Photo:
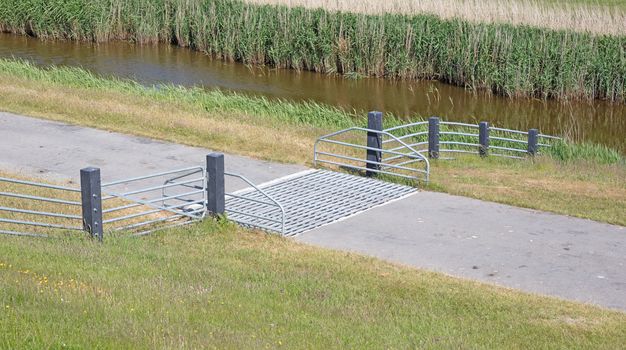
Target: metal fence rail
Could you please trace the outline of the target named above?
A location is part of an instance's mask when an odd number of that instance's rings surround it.
[[[254,227],[273,232],[277,232],[283,235],[285,234],[285,209],[281,204],[243,175],[228,172],[224,172],[225,176],[242,181],[250,187],[243,190],[231,193],[225,193],[225,211],[229,219],[245,226]]]
[[[427,182],[430,168],[426,154],[432,159],[455,159],[450,157],[440,157],[440,154],[476,154],[482,156],[493,156],[520,159],[541,153],[541,149],[551,147],[552,143],[562,139],[558,137],[542,134],[536,129],[525,131],[494,127],[485,122],[475,124],[447,121],[442,121],[437,117],[432,117],[427,121],[414,122],[383,129],[382,112],[369,112],[368,117],[368,128],[352,127],[322,136],[316,140],[314,147],[314,165],[321,163],[359,171],[365,171],[367,175],[380,174],[412,179],[419,179],[416,173],[422,174]],[[360,144],[364,140],[363,135],[348,137],[345,136],[356,131],[367,134],[367,145]],[[335,147],[328,150],[319,150],[324,143]],[[410,166],[423,162],[424,168],[417,168]]]
[[[40,189],[42,192],[0,188],[0,212],[9,216],[0,216],[0,234],[39,237],[50,237],[57,231],[77,230],[89,233],[92,237],[102,240],[104,235],[119,232],[136,236],[142,236],[158,230],[184,225],[201,220],[209,214],[216,215],[227,213],[233,221],[243,225],[284,234],[286,217],[284,207],[271,196],[242,175],[224,172],[223,154],[207,155],[207,166],[194,166],[102,183],[100,177],[100,168],[85,168],[80,171],[81,189],[0,177],[0,184]],[[238,192],[224,193],[224,176],[246,183],[247,189]],[[35,228],[29,232],[19,229],[22,225]],[[81,196],[79,200],[70,199],[67,195]],[[66,194],[58,196],[50,195],[54,191]],[[63,211],[62,208],[71,208],[70,212]],[[20,200],[20,205],[11,204]],[[216,159],[222,163],[217,167]]]
[[[79,213],[80,201],[71,200],[70,198],[81,193],[80,189],[12,178],[0,177],[0,186],[5,187],[12,187],[10,191],[0,191],[1,204],[0,209],[0,234],[21,236],[48,237],[51,230],[58,231],[82,231],[82,217]],[[44,196],[37,194],[38,191],[54,193],[52,195]],[[39,209],[45,204],[45,210]],[[42,233],[41,229],[46,229]]]
[[[187,224],[204,218],[206,211],[206,173],[204,167],[196,166],[114,181],[102,184],[101,188],[107,193],[103,198],[103,225],[107,225],[107,231],[127,231],[134,235],[144,235],[157,230]]]
[[[428,159],[413,147],[402,139],[385,130],[379,130],[357,127],[353,127],[325,135],[317,139],[314,145],[314,164],[323,163],[359,171],[364,171],[369,174],[375,173],[415,180],[428,181],[430,169],[430,165]],[[336,146],[324,152],[320,149],[323,144]],[[363,140],[363,136],[369,136],[367,145],[357,143]],[[388,147],[392,142],[400,146]],[[362,137],[353,137],[356,131]],[[341,135],[345,140],[337,140]],[[404,135],[405,139],[410,136]],[[364,151],[367,156],[363,157]]]

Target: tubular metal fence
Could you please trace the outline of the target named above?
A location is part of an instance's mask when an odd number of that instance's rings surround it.
[[[201,220],[209,213],[213,215],[228,214],[232,220],[242,225],[280,233],[285,232],[285,211],[283,206],[243,175],[224,172],[223,155],[214,154],[207,156],[207,165],[183,168],[101,183],[99,168],[81,168],[81,188],[74,188],[9,178],[0,177],[0,234],[41,237],[50,237],[70,231],[85,231],[102,241],[104,234],[112,235],[117,232],[134,236],[142,236],[158,230],[184,225]],[[244,182],[246,189],[231,193],[225,193],[224,176]],[[216,160],[221,162],[217,167]],[[27,230],[22,227],[32,228]]]
[[[314,164],[323,163],[358,171],[364,171],[368,174],[381,174],[416,180],[428,181],[430,166],[428,159],[420,152],[414,149],[412,145],[395,136],[386,130],[378,130],[366,128],[353,127],[322,136],[317,139],[314,145]],[[399,146],[385,149],[385,143],[394,142]],[[330,145],[334,147],[327,147],[321,151],[322,145]],[[363,144],[364,136],[367,136],[367,144]],[[361,156],[365,150],[366,157]]]
[[[430,158],[440,158],[438,153],[464,153],[485,156],[489,155],[509,158],[522,159],[527,155],[535,155],[540,153],[542,148],[551,147],[552,142],[561,138],[540,133],[535,129],[524,131],[494,127],[485,122],[476,124],[442,121],[436,117],[432,117],[427,121],[412,123],[385,129],[385,131],[394,133],[399,140],[408,140],[409,145],[421,152],[428,152]],[[391,142],[394,140],[387,140],[383,143]],[[443,157],[440,159],[452,159]]]
[[[231,193],[225,193],[225,211],[228,215],[228,218],[242,225],[260,228],[267,231],[277,232],[283,235],[285,234],[285,208],[271,196],[244,176],[237,174],[225,172],[225,176],[245,182],[249,187],[245,189]]]
[[[187,224],[204,218],[206,211],[206,174],[204,168],[199,166],[168,171],[105,183],[101,185],[106,194],[102,199],[104,207],[102,211],[104,215],[102,223],[107,226],[107,230],[130,232],[134,235],[142,235],[150,233],[155,230]]]
[[[376,173],[412,179],[428,181],[430,167],[427,159],[455,159],[451,156],[441,157],[441,154],[474,154],[482,156],[494,156],[519,159],[540,154],[543,148],[551,147],[552,142],[561,138],[540,133],[537,129],[523,131],[494,127],[485,122],[477,124],[443,121],[436,117],[432,117],[427,121],[414,122],[385,129],[382,128],[382,112],[369,112],[368,117],[368,128],[351,127],[318,138],[314,147],[314,164],[322,163],[364,172],[369,175]],[[361,135],[354,135],[354,131],[368,134],[366,139]],[[423,168],[415,168],[415,163],[423,164]],[[321,145],[328,145],[323,150]],[[423,176],[415,176],[418,172]]]
[[[10,235],[48,237],[50,231],[82,231],[82,217],[80,213],[81,201],[75,198],[81,194],[80,189],[37,182],[0,177],[2,206],[0,206],[0,233]]]

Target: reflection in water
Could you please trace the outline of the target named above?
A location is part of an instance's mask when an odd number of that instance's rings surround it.
[[[436,115],[450,120],[472,122],[485,120],[501,127],[521,129],[536,127],[545,133],[569,136],[574,139],[600,143],[626,151],[626,105],[597,102],[593,104],[504,98],[485,94],[468,92],[461,88],[430,81],[408,81],[371,78],[354,80],[308,72],[254,68],[235,63],[229,63],[213,59],[201,53],[168,45],[152,45],[144,46],[121,42],[100,44],[48,41],[0,33],[0,57],[16,57],[30,60],[40,65],[57,65],[80,66],[98,74],[131,78],[146,84],[167,83],[189,86],[199,86],[236,91],[248,94],[297,100],[309,100],[361,111],[380,110],[409,118],[416,115],[427,116]]]

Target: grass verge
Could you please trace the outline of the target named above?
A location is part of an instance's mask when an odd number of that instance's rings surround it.
[[[171,87],[147,88],[133,82],[99,78],[79,69],[65,68],[39,69],[23,62],[0,60],[0,109],[17,113],[175,142],[275,161],[310,164],[313,143],[317,136],[337,129],[363,123],[363,118],[334,108],[313,104],[301,104],[246,97],[236,94]],[[609,150],[590,147],[565,145],[555,156],[566,160],[542,157],[533,162],[498,159],[482,159],[467,157],[451,162],[434,162],[431,171],[432,180],[429,189],[514,205],[544,210],[622,225],[626,225],[626,168],[622,157]],[[389,123],[397,122],[392,118],[388,118]]]
[[[144,238],[114,238],[101,245],[83,238],[39,239],[0,237],[0,348],[132,348],[136,349],[177,348],[500,348],[570,348],[613,349],[621,347],[626,334],[626,315],[589,306],[531,295],[390,264],[375,259],[311,247],[275,236],[246,231],[231,224],[208,220],[195,226],[160,233]]]
[[[456,18],[446,19],[426,14],[407,15],[390,13],[382,14],[367,14],[271,5],[257,5],[235,0],[196,1],[110,0],[5,0],[0,3],[0,29],[45,38],[98,41],[121,39],[139,42],[164,42],[192,48],[224,59],[283,68],[303,69],[320,72],[416,79],[437,79],[448,83],[507,96],[590,100],[603,99],[620,103],[624,101],[626,90],[626,35],[596,35],[589,32],[544,29],[525,25],[478,23]],[[594,21],[594,15],[582,12],[573,19],[577,23],[584,19]],[[623,22],[618,17],[615,25],[622,30]],[[609,27],[607,22],[599,20],[601,29]],[[553,10],[545,15],[551,19]],[[618,16],[609,12],[608,18]]]

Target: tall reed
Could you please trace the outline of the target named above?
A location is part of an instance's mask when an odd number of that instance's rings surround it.
[[[339,11],[372,14],[392,13],[409,15],[424,14],[431,14],[446,19],[457,18],[479,23],[507,23],[517,25],[525,25],[560,30],[571,30],[599,34],[626,35],[626,3],[620,0],[418,0],[281,0],[243,0],[248,3],[285,5],[290,7],[301,6],[307,8],[320,8],[332,11]]]
[[[167,42],[190,47],[227,60],[328,73],[336,73],[412,79],[434,79],[474,89],[483,89],[500,95],[568,99],[603,99],[623,103],[626,95],[626,36],[595,35],[570,31],[558,31],[525,26],[477,23],[456,19],[445,20],[435,16],[392,14],[374,15],[270,5],[258,5],[230,0],[0,0],[0,26],[3,30],[49,38],[98,41],[125,39],[142,43]]]

